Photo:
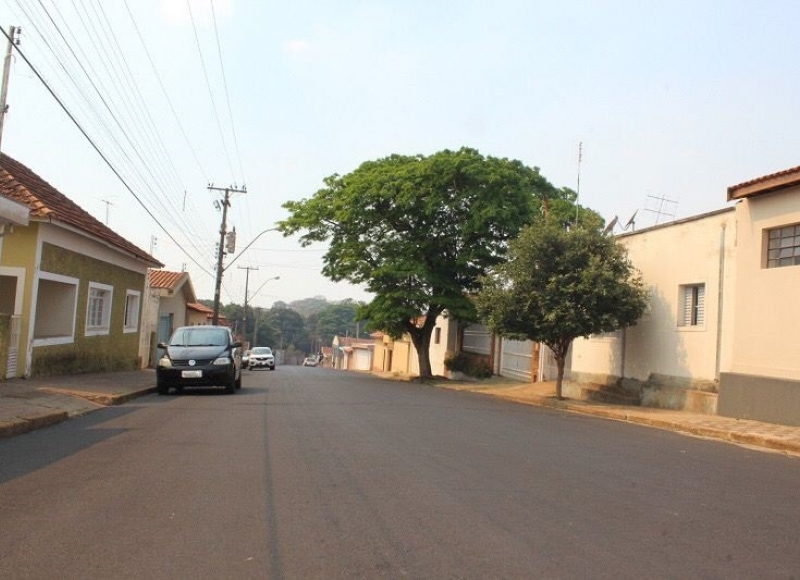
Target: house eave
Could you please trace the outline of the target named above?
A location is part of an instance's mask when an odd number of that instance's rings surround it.
[[[764,176],[737,185],[731,186],[727,189],[728,201],[754,197],[800,185],[800,167],[795,167],[787,170]]]

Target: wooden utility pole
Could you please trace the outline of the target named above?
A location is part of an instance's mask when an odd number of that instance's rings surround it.
[[[224,270],[223,265],[223,261],[225,245],[225,237],[227,233],[227,210],[230,205],[230,197],[231,193],[246,193],[246,188],[239,189],[234,187],[220,188],[209,185],[208,189],[212,191],[223,191],[224,195],[222,203],[222,218],[220,230],[220,238],[218,250],[217,265],[212,323],[213,325],[217,325],[219,321],[220,298],[222,277]]]
[[[10,67],[13,46],[19,42],[14,36],[21,30],[14,26],[10,26],[8,36],[8,42],[6,55],[4,61],[2,83],[0,90],[0,141],[1,143],[5,116],[8,108],[7,103],[7,96]]]

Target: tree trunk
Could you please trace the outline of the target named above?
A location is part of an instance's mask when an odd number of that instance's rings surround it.
[[[424,380],[432,378],[432,370],[430,360],[430,343],[433,327],[427,328],[427,324],[411,335],[412,340],[418,355],[419,378]]]
[[[572,339],[561,339],[555,344],[556,348],[552,349],[557,366],[556,394],[556,398],[560,400],[564,398],[562,392],[563,379],[566,360],[569,349]]]
[[[555,355],[557,366],[556,394],[558,400],[563,400],[562,389],[563,378],[564,372],[565,360],[565,356],[561,355]]]

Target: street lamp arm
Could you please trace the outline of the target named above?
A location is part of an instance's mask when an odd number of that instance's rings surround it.
[[[257,293],[262,289],[267,282],[280,279],[280,276],[276,276],[266,280],[250,295],[250,299],[254,298]]]
[[[268,232],[274,231],[278,231],[280,228],[271,228],[265,230],[261,232],[250,242],[224,267],[222,269],[223,272],[229,268],[244,252],[252,246],[259,237]]]

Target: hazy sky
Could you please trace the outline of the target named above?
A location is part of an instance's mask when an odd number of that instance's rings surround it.
[[[536,167],[556,186],[578,187],[578,143],[582,143],[579,202],[623,223],[637,210],[636,229],[725,207],[727,186],[800,164],[800,74],[798,70],[800,2],[785,0],[718,1],[344,0],[277,2],[258,0],[0,0],[1,26],[22,26],[21,49],[123,178],[117,178],[19,55],[13,59],[2,150],[31,168],[82,207],[176,271],[187,265],[199,298],[213,298],[215,251],[221,215],[213,206],[219,195],[206,187],[246,184],[247,194],[234,194],[228,222],[238,230],[238,251],[284,216],[282,202],[311,197],[329,174],[350,172],[364,161],[392,154],[425,154],[469,145],[487,155],[514,158]],[[268,231],[225,272],[222,302],[244,301],[246,266],[250,266],[249,301],[259,307],[320,294],[332,300],[368,298],[360,288],[329,282],[319,274],[324,246],[302,249],[296,241]]]

